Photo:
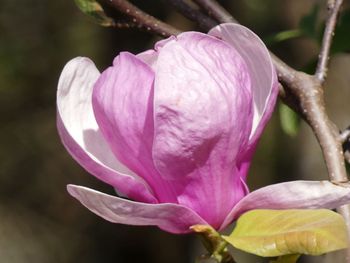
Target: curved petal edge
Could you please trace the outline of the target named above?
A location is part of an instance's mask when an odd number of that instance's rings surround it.
[[[250,136],[253,143],[256,139],[256,137],[260,137],[263,128],[271,115],[273,107],[275,103],[277,95],[277,75],[267,48],[260,38],[251,30],[244,26],[232,23],[225,23],[217,26],[210,30],[208,34],[216,37],[228,43],[237,50],[246,62],[251,76],[254,104],[254,115],[252,132]]]
[[[320,208],[333,209],[345,204],[350,203],[350,183],[337,184],[327,181],[292,181],[283,183],[275,184],[264,187],[252,192],[246,196],[234,207],[226,218],[220,229],[222,229],[243,213],[249,210],[258,209],[318,209]]]
[[[176,234],[187,233],[191,232],[190,228],[192,225],[201,224],[207,225],[207,222],[192,210],[183,206],[170,203],[154,204],[150,204],[131,201],[99,192],[95,190],[80,186],[74,185],[68,185],[67,189],[70,194],[79,201],[87,208],[99,216],[111,222],[130,225],[136,225],[145,226],[150,225],[157,226],[163,230]]]

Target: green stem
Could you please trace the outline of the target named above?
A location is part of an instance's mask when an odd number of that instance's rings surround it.
[[[209,253],[210,257],[214,259],[219,263],[236,263],[233,257],[232,256],[228,251],[227,247],[228,243],[224,240],[218,232],[211,227],[207,225],[196,225],[190,228],[195,232],[198,233],[203,243],[203,244]]]

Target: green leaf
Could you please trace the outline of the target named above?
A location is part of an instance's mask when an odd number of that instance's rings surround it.
[[[287,106],[286,105],[281,103],[280,105],[279,103],[279,113],[281,126],[283,131],[287,134],[292,137],[296,136],[299,130],[300,124],[300,117],[292,110]]]
[[[113,19],[107,16],[102,6],[95,0],[74,0],[76,4],[82,12],[93,18],[100,25],[108,27],[109,26],[113,26],[115,23]]]
[[[311,210],[300,210],[253,210],[244,214],[238,219],[236,227],[230,236],[223,237],[228,243],[241,250],[264,257],[273,257],[291,254],[301,254],[318,255],[345,248],[348,246],[347,229],[344,220],[342,216],[330,210],[325,209]]]

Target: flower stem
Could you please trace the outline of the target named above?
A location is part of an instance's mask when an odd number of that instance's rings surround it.
[[[208,225],[196,225],[191,227],[191,228],[194,232],[198,233],[201,239],[203,244],[209,253],[209,256],[214,259],[219,263],[236,263],[234,259],[230,253],[228,251],[227,247],[228,243],[223,239],[219,233],[210,226]]]

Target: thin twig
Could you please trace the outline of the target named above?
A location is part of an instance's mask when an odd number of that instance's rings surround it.
[[[147,31],[151,31],[161,36],[166,37],[172,35],[176,35],[180,33],[180,31],[173,27],[165,23],[146,13],[126,0],[103,0],[104,3],[114,8],[124,14],[132,18],[133,23],[142,25]]]
[[[340,11],[341,6],[343,2],[343,0],[329,0],[327,5],[328,11],[329,13],[324,32],[321,49],[320,53],[317,67],[315,75],[318,80],[322,83],[324,82],[326,77],[327,71],[327,65],[328,65],[330,49],[332,42],[334,34],[335,27],[337,22],[337,18]]]
[[[191,20],[197,22],[199,27],[205,30],[207,30],[217,25],[217,22],[208,16],[204,14],[201,10],[194,8],[187,3],[183,0],[166,0],[166,2],[168,2],[173,6],[181,13],[186,17]]]
[[[134,23],[135,22],[121,21],[114,21],[112,25],[113,28],[122,29],[137,28],[139,28],[144,27],[140,24]]]
[[[192,0],[196,3],[203,9],[211,16],[221,23],[228,23],[232,22],[233,23],[237,23],[237,22],[230,13],[225,10],[217,1],[213,0]]]

